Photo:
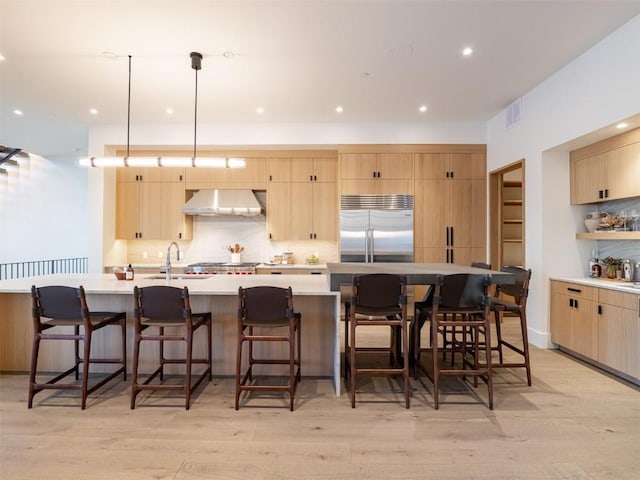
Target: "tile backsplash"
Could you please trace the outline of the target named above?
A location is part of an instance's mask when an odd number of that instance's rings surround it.
[[[637,262],[640,261],[640,241],[633,240],[621,241],[608,241],[601,240],[596,241],[597,247],[597,254],[601,259],[608,256],[632,259]],[[604,202],[598,205],[597,211],[610,213],[619,215],[624,213],[627,217],[631,214],[640,215],[640,196],[629,199]],[[637,224],[640,225],[640,219]]]
[[[221,216],[217,217],[195,216],[193,227],[193,241],[178,241],[181,254],[180,265],[199,262],[230,262],[230,254],[226,247],[237,243],[243,246],[242,262],[267,262],[273,255],[288,251],[293,252],[295,263],[304,263],[305,258],[313,253],[317,253],[322,263],[338,261],[337,242],[319,241],[294,241],[280,242],[270,241],[267,237],[266,217],[262,216],[258,217],[235,217]],[[127,261],[133,264],[164,264],[169,241],[154,241],[128,240]],[[175,251],[172,251],[172,262],[175,262]]]

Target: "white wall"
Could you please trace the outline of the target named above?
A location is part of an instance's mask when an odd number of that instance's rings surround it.
[[[87,171],[76,167],[73,159],[46,159],[33,154],[29,160],[19,159],[20,167],[10,168],[8,176],[0,175],[0,263],[80,257],[88,256],[87,215]]]
[[[588,248],[574,240],[576,231],[582,231],[581,218],[584,208],[572,208],[569,204],[568,148],[561,147],[564,143],[603,128],[610,128],[610,137],[619,133],[613,126],[619,121],[640,113],[640,17],[639,15],[522,97],[522,120],[509,129],[505,128],[504,112],[490,120],[487,125],[488,145],[488,170],[494,170],[525,157],[526,199],[526,262],[533,272],[528,308],[530,340],[538,346],[550,346],[548,315],[548,278],[553,275],[582,276]]]

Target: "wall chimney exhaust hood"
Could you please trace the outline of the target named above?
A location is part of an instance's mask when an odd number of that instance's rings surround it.
[[[192,198],[186,203],[182,209],[183,213],[190,215],[196,215],[219,216],[223,215],[234,216],[257,216],[263,214],[263,209],[255,194],[252,190],[248,189],[235,190],[231,189],[205,189],[195,192]]]

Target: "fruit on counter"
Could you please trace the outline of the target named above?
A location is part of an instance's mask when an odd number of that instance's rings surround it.
[[[305,259],[307,264],[316,264],[320,261],[316,253],[312,254]]]

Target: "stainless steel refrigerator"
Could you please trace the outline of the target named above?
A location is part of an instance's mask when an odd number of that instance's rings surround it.
[[[381,262],[413,262],[413,213],[414,201],[412,195],[341,195],[340,222],[340,262],[362,262],[366,263]]]

